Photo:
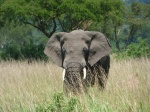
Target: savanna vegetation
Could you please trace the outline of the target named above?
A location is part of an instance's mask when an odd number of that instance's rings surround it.
[[[0,58],[5,60],[10,59],[47,59],[43,53],[43,49],[48,39],[53,34],[60,31],[64,32],[68,32],[77,29],[90,30],[99,31],[105,34],[108,38],[112,46],[112,53],[122,54],[126,56],[133,57],[130,54],[136,55],[137,57],[146,55],[148,58],[150,55],[149,51],[150,37],[150,6],[146,0],[144,1],[133,0],[128,1],[128,0],[123,1],[119,0],[93,0],[73,0],[75,1],[67,0],[50,0],[46,1],[40,0],[1,0],[0,3]],[[133,48],[140,53],[128,53],[129,50]],[[133,44],[138,44],[143,45],[141,50],[141,46],[135,48]],[[140,40],[137,38],[141,38]]]
[[[150,76],[149,78],[150,70],[150,14],[150,4],[149,0],[0,0],[0,112],[70,112],[72,111],[79,112],[150,112]],[[63,83],[61,74],[62,70],[51,63],[43,52],[46,43],[51,36],[52,35],[57,32],[68,32],[76,29],[80,29],[93,31],[99,31],[105,34],[109,40],[112,48],[111,57],[111,66],[108,83],[105,91],[99,91],[97,87],[89,88],[89,92],[86,95],[66,97],[62,92],[62,83]]]
[[[66,97],[63,93],[62,86],[63,81],[62,80],[62,69],[51,63],[50,62],[46,63],[42,61],[35,61],[29,64],[27,61],[1,61],[0,64],[0,112],[149,112],[150,110],[150,74],[149,76],[150,70],[150,59],[146,58],[137,59],[121,60],[118,61],[114,59],[111,60],[111,65],[109,77],[105,91],[100,91],[97,85],[89,89],[88,93],[77,96]]]

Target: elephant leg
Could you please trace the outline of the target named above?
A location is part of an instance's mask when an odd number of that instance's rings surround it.
[[[87,76],[87,77],[85,81],[84,81],[86,86],[89,87],[93,87],[95,83],[95,75],[94,74],[90,74],[88,75]]]
[[[101,88],[104,89],[106,85],[108,77],[109,70],[110,66],[110,56],[108,55],[102,58],[102,59],[98,61],[95,67],[97,69],[94,71],[97,71],[97,74],[98,82]]]
[[[99,66],[100,64],[101,66],[104,70],[106,72],[104,72],[107,78],[108,78],[109,71],[110,65],[110,56],[109,55],[104,57],[98,62]]]
[[[105,70],[101,67],[102,66],[98,64],[94,66],[94,73],[97,77],[99,86],[100,89],[104,89],[106,85],[107,79],[107,73],[106,75]]]
[[[107,74],[106,74],[104,69],[101,67],[99,67],[98,71],[99,71],[97,75],[99,86],[100,84],[101,89],[104,89],[106,87],[107,79]]]
[[[87,76],[85,81],[84,81],[86,86],[89,87],[93,87],[95,83],[95,74],[93,72],[93,67],[88,66],[87,69]]]

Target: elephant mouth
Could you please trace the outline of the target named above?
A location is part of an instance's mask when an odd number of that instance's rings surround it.
[[[79,63],[72,63],[68,64],[67,69],[64,68],[63,70],[62,77],[64,82],[65,78],[66,78],[69,77],[67,78],[72,77],[78,77],[83,73],[82,77],[80,78],[86,79],[86,75],[87,75],[86,71],[86,67],[81,67]],[[77,65],[78,65],[78,66],[77,67]],[[66,77],[66,75],[67,75],[67,76]]]

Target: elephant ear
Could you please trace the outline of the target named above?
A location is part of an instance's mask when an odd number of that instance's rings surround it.
[[[91,37],[91,43],[89,48],[89,52],[88,63],[92,66],[97,62],[103,57],[109,54],[111,49],[110,45],[107,39],[103,34],[99,32],[89,31],[85,31],[86,34],[90,37]]]
[[[60,33],[57,33],[51,36],[48,42],[45,47],[44,52],[45,54],[53,60],[55,64],[61,67],[62,67],[62,58],[61,49],[60,38],[66,33],[62,32],[58,32]]]

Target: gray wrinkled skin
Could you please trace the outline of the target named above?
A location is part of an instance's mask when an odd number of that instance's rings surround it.
[[[109,55],[110,51],[110,46],[107,39],[102,33],[98,32],[92,31],[75,30],[73,31],[68,33],[64,32],[60,32],[53,35],[49,40],[45,48],[44,53],[52,59],[55,63],[57,65],[67,70],[65,75],[63,87],[64,87],[64,92],[68,93],[71,92],[75,94],[79,93],[83,93],[87,91],[85,87],[92,86],[95,84],[95,78],[97,78],[101,89],[105,88],[109,70],[110,65],[110,59]],[[87,71],[87,75],[86,79],[83,79],[83,68],[86,67]]]

